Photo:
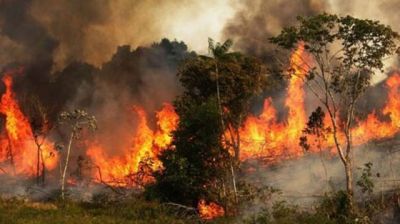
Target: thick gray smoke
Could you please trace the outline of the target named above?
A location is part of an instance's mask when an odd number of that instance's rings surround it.
[[[277,201],[287,201],[295,204],[301,207],[308,208],[316,202],[321,201],[326,193],[332,192],[345,189],[346,185],[343,164],[336,155],[325,152],[320,154],[311,153],[301,158],[281,162],[278,164],[266,167],[262,164],[255,163],[251,165],[257,167],[257,171],[246,175],[246,180],[259,186],[269,186],[274,188],[280,190],[280,193],[273,194],[271,200],[266,203],[254,204],[254,207],[246,208],[245,213],[251,214],[271,205]],[[397,189],[400,185],[400,179],[397,171],[400,167],[400,156],[399,145],[400,143],[397,137],[397,140],[388,140],[370,143],[361,147],[355,148],[354,155],[354,182],[361,180],[361,176],[366,163],[372,163],[371,175],[370,179],[374,182],[373,194],[377,196],[384,195],[392,189]],[[355,194],[356,198],[361,198],[365,196],[361,191],[361,187],[355,185]]]
[[[185,43],[173,42],[166,40],[148,47],[142,47],[135,49],[127,45],[117,48],[120,43],[133,43],[127,40],[119,42],[112,38],[130,38],[137,43],[141,43],[140,37],[145,39],[148,44],[161,40],[153,38],[161,35],[161,29],[151,29],[152,26],[160,26],[151,15],[145,12],[151,9],[152,1],[147,2],[137,1],[68,1],[22,0],[8,1],[0,1],[0,46],[4,46],[0,54],[0,70],[18,67],[24,67],[23,75],[15,77],[16,81],[15,89],[19,98],[24,99],[34,95],[41,99],[44,105],[52,108],[52,121],[61,110],[76,107],[92,110],[99,105],[119,99],[123,101],[129,101],[129,105],[138,104],[144,106],[147,111],[153,111],[159,108],[163,102],[171,102],[180,89],[175,73],[178,65],[190,54]],[[135,21],[135,29],[120,24],[124,18],[128,21]],[[160,5],[158,10],[170,7],[175,3],[171,2]],[[101,66],[100,70],[87,62]],[[119,34],[124,31],[135,36]],[[147,27],[139,32],[134,32],[141,27]],[[115,109],[122,108],[127,105],[118,105]],[[134,10],[128,13],[122,8]],[[119,22],[114,22],[116,16]],[[97,28],[102,30],[96,32]]]
[[[125,18],[137,17],[137,26],[150,28],[151,24],[157,24],[152,19],[146,27],[145,18],[154,18],[140,11],[150,7],[151,2],[145,2],[118,1],[122,4],[136,9],[142,13],[143,18],[138,14],[125,14],[113,15],[113,10],[119,3],[112,1],[83,2],[79,1],[61,1],[56,3],[52,1],[18,0],[14,1],[0,1],[0,46],[6,46],[0,55],[0,70],[5,70],[23,67],[23,73],[14,75],[14,90],[24,112],[30,119],[30,100],[32,96],[39,99],[49,114],[50,124],[57,124],[57,116],[64,110],[83,109],[96,116],[99,129],[96,136],[102,146],[112,155],[116,155],[132,146],[132,134],[136,127],[136,115],[133,111],[133,105],[141,106],[149,115],[149,126],[154,127],[154,111],[159,110],[164,102],[172,102],[180,89],[176,74],[178,65],[192,55],[185,43],[166,39],[151,39],[161,35],[144,30],[131,37],[136,41],[135,37],[146,38],[148,45],[143,47],[124,45],[118,47],[120,42],[108,38],[123,36],[120,32],[133,32],[127,26],[115,27],[108,17],[118,16],[121,21]],[[64,142],[68,135],[58,128],[52,137],[58,142]],[[76,149],[71,159],[73,168],[79,156],[85,156],[85,150]],[[102,24],[107,24],[108,29],[93,33],[91,29]],[[124,39],[123,44],[131,43]],[[110,32],[117,28],[119,32]],[[87,51],[93,47],[90,55]],[[95,66],[86,62],[92,62]]]
[[[251,0],[243,0],[237,7],[237,11],[234,17],[228,21],[224,29],[224,35],[228,38],[232,38],[237,48],[247,53],[261,57],[268,61],[270,61],[276,53],[274,51],[275,47],[270,44],[268,40],[272,36],[276,35],[281,31],[283,27],[293,25],[295,24],[297,16],[309,16],[323,11],[327,6],[323,1],[303,0],[290,1],[286,0],[271,0],[265,1],[259,0],[255,1]]]
[[[164,37],[173,38],[191,38],[196,40],[186,40],[196,45],[197,40],[196,36],[204,37],[202,41],[206,44],[207,35],[215,35],[215,28],[208,25],[212,24],[207,18],[218,19],[228,12],[219,10],[226,7],[228,0],[216,2],[208,0],[204,1],[180,0],[159,1],[155,0],[99,0],[95,1],[63,0],[58,1],[46,0],[33,0],[29,11],[33,18],[38,21],[55,40],[60,44],[54,52],[55,70],[61,69],[74,60],[83,61],[98,66],[109,60],[115,50],[116,46],[128,44],[133,46],[148,45]],[[193,33],[193,28],[199,32]]]
[[[235,7],[235,15],[226,23],[223,33],[225,38],[233,38],[236,48],[249,54],[261,57],[274,71],[275,65],[275,60],[277,56],[276,47],[269,43],[268,38],[277,35],[284,27],[295,25],[297,16],[308,16],[323,12],[337,14],[341,16],[351,15],[352,16],[365,19],[377,20],[384,24],[391,26],[396,31],[400,32],[400,26],[398,22],[400,16],[397,10],[400,6],[400,2],[396,0],[371,0],[367,1],[361,0],[348,1],[344,0],[324,0],[320,1],[312,0],[269,0],[265,1],[241,0]],[[399,58],[391,58],[386,60],[385,67],[385,72],[387,73],[397,68]],[[385,74],[378,74],[374,79],[375,83],[383,80],[386,76]]]
[[[274,98],[273,105],[279,110],[279,117],[286,118],[286,111],[284,107],[285,91],[286,85],[281,76],[281,72],[282,66],[280,62],[278,64],[277,58],[289,58],[289,52],[278,51],[276,46],[270,43],[269,39],[279,33],[283,27],[294,25],[296,21],[297,16],[310,16],[322,12],[327,8],[327,4],[321,1],[305,0],[287,1],[289,0],[270,0],[266,1],[260,0],[241,0],[236,6],[236,13],[227,23],[224,28],[223,32],[224,38],[230,38],[233,40],[235,49],[260,58],[265,62],[270,71],[271,75],[276,81],[276,85],[270,90],[266,90],[263,97],[256,103],[255,110],[259,110],[264,97],[273,96]]]

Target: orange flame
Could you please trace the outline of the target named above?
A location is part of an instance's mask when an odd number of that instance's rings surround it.
[[[179,118],[175,111],[173,106],[170,104],[164,104],[164,106],[161,111],[157,112],[156,114],[157,122],[159,129],[155,134],[154,143],[154,144],[160,148],[164,148],[168,146],[172,141],[172,138],[171,133],[176,129],[179,119]]]
[[[201,218],[205,220],[210,220],[215,218],[220,217],[225,215],[225,212],[223,208],[217,204],[213,202],[208,203],[207,204],[205,200],[201,199],[198,204],[198,210]]]
[[[271,98],[265,99],[262,113],[258,116],[251,115],[247,117],[243,125],[240,129],[241,153],[240,160],[257,157],[264,157],[276,160],[297,157],[304,154],[303,150],[299,145],[299,139],[307,122],[305,103],[304,79],[308,71],[310,61],[303,44],[299,44],[297,50],[293,52],[290,61],[290,77],[285,104],[288,112],[285,121],[278,121],[277,112],[272,103]],[[110,157],[104,147],[98,141],[86,142],[88,148],[86,153],[96,167],[92,175],[96,181],[101,181],[115,186],[128,187],[138,186],[133,177],[141,172],[146,171],[146,167],[153,170],[160,169],[162,165],[157,158],[160,152],[172,143],[171,133],[175,130],[178,124],[179,118],[171,104],[164,104],[163,108],[156,113],[157,126],[155,130],[149,127],[147,115],[141,107],[135,106],[134,111],[138,118],[138,123],[129,142],[130,147],[126,147],[123,155]],[[8,72],[2,79],[6,88],[5,93],[1,96],[0,113],[5,117],[5,130],[0,135],[0,162],[12,161],[13,166],[6,167],[7,173],[13,171],[17,174],[30,175],[36,175],[37,151],[33,136],[33,132],[28,120],[22,112],[12,90],[12,75]],[[357,120],[352,130],[354,145],[360,145],[372,140],[391,138],[399,132],[400,124],[400,73],[394,73],[386,81],[386,86],[388,90],[387,102],[381,111],[375,111],[368,115],[365,120]],[[58,156],[51,143],[46,140],[42,146],[46,168],[50,170],[56,168]],[[218,216],[224,213],[223,209],[214,203],[207,204],[203,199],[198,206],[200,212],[205,218]],[[333,151],[333,138],[330,134],[323,148]],[[152,181],[151,177],[144,175],[141,181],[148,182]],[[344,138],[343,133],[337,133],[341,142]],[[325,116],[325,124],[329,124],[329,118]]]
[[[0,112],[5,118],[5,133],[2,134],[1,141],[1,149],[0,162],[11,161],[13,170],[17,174],[23,174],[31,176],[35,175],[36,171],[37,157],[37,148],[35,144],[32,130],[28,120],[21,111],[19,106],[12,91],[12,75],[7,72],[2,79],[3,82],[6,88],[5,93],[2,95],[0,105]],[[55,168],[58,160],[56,152],[50,142],[46,141],[41,146],[44,161],[46,168],[50,170]]]
[[[141,171],[141,162],[151,159],[151,164],[147,164],[153,169],[159,169],[161,165],[157,158],[158,152],[168,146],[172,142],[171,132],[175,130],[178,121],[178,117],[174,110],[172,105],[168,104],[164,104],[164,108],[156,114],[158,120],[157,123],[159,127],[155,134],[149,127],[145,111],[141,108],[137,106],[134,107],[134,110],[138,116],[139,120],[136,132],[132,139],[132,147],[126,151],[127,153],[121,157],[110,158],[105,154],[105,150],[97,143],[90,144],[86,153],[93,163],[97,166],[98,170],[95,171],[96,180],[101,181],[116,186],[131,187],[137,185],[131,177]],[[145,177],[141,181],[147,182],[151,181],[151,177]]]
[[[303,150],[299,145],[299,139],[307,121],[305,113],[304,102],[305,94],[303,88],[303,81],[301,77],[304,77],[308,71],[309,65],[302,63],[304,61],[309,62],[308,56],[304,51],[304,47],[301,43],[297,50],[293,53],[290,61],[292,74],[289,83],[287,97],[285,101],[285,105],[288,109],[287,123],[277,123],[276,111],[270,98],[265,100],[263,112],[258,116],[249,116],[245,121],[240,133],[242,146],[241,151],[241,159],[243,160],[254,157],[266,157],[275,160],[296,157],[303,155]],[[399,131],[400,125],[400,74],[396,73],[387,79],[386,84],[388,91],[388,99],[384,108],[380,113],[373,112],[367,116],[367,119],[363,121],[357,120],[357,123],[352,130],[353,140],[354,145],[360,145],[369,141],[393,137]],[[323,147],[334,152],[333,148],[333,137],[331,133]],[[376,114],[381,114],[391,118],[386,121],[382,121]],[[344,140],[344,133],[338,133],[339,140]],[[329,117],[326,115],[324,123],[330,124]],[[317,149],[310,149],[314,151]]]
[[[390,118],[390,119],[386,121],[382,121],[377,117],[377,113],[375,111],[368,115],[366,120],[358,122],[358,126],[353,129],[353,135],[355,144],[362,144],[366,142],[371,140],[375,140],[393,137],[399,130],[400,126],[400,88],[400,73],[395,73],[386,80],[386,86],[388,89],[388,95],[386,103],[381,113],[382,114]]]
[[[242,145],[241,152],[241,159],[257,156],[276,157],[297,156],[302,154],[302,149],[298,146],[298,142],[306,123],[307,119],[304,107],[304,100],[303,79],[308,71],[309,66],[304,63],[308,58],[304,51],[304,45],[300,43],[298,48],[292,55],[290,62],[290,68],[291,76],[287,90],[288,92],[285,104],[288,109],[288,115],[287,122],[283,123],[277,123],[276,115],[276,111],[270,98],[266,99],[264,103],[264,110],[260,116],[249,116],[240,131],[241,141]]]

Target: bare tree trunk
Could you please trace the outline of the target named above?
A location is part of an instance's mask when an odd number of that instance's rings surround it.
[[[351,159],[345,163],[346,182],[346,188],[350,212],[351,213],[353,213],[354,209],[353,198],[353,172]]]
[[[37,145],[37,170],[36,177],[38,186],[40,182],[40,159],[41,161],[40,156],[40,147],[41,146]],[[36,143],[36,140],[35,141]]]
[[[333,130],[333,135],[336,147],[340,158],[343,164],[345,169],[346,183],[346,193],[348,198],[349,212],[352,214],[354,210],[353,195],[353,176],[351,146],[352,148],[351,139],[351,133],[349,130],[350,124],[348,121],[347,125],[346,123],[348,130],[345,130],[346,140],[347,144],[346,149],[346,153],[344,154],[343,150],[339,142],[337,134],[338,134],[337,128],[336,117],[336,113],[332,113],[332,112],[328,106],[327,107],[332,122]]]
[[[225,126],[223,118],[223,113],[221,100],[220,95],[219,77],[219,71],[217,62],[215,60],[216,72],[216,84],[217,98],[218,108],[220,116],[222,129],[224,129],[221,131],[225,131]]]
[[[10,138],[8,135],[8,149],[7,153],[9,158],[10,158],[10,162],[13,169],[13,173],[15,176],[16,172],[14,161],[13,149]]]
[[[70,153],[73,139],[74,137],[74,131],[72,131],[69,141],[67,150],[67,154],[65,163],[62,176],[61,185],[61,196],[64,201],[65,198],[65,179],[69,162]]]
[[[215,60],[216,72],[216,81],[217,99],[219,112],[220,116],[220,120],[223,133],[225,132],[225,125],[223,117],[223,112],[220,94],[219,77],[219,71],[218,66],[217,59],[213,59]],[[234,169],[232,161],[230,165],[231,167],[232,183],[233,185],[235,202],[237,203],[238,201],[237,193],[236,180]],[[235,148],[235,159],[237,156],[236,152],[237,150]],[[223,135],[225,135],[224,133]],[[226,138],[225,139],[226,141]]]
[[[37,147],[37,184],[41,184],[44,185],[45,181],[45,168],[46,170],[45,164],[45,160],[43,155],[43,151],[41,147],[44,141],[44,136],[41,143],[39,141],[39,137],[35,135],[34,140]]]
[[[349,204],[350,214],[354,214],[354,208],[353,193],[354,195],[353,186],[353,156],[352,145],[353,147],[352,140],[352,134],[351,127],[354,115],[354,108],[356,100],[357,99],[353,96],[352,95],[351,101],[348,112],[347,113],[347,120],[345,128],[346,141],[347,145],[346,150],[346,162],[345,166],[346,176],[346,183],[347,187],[346,187],[348,199]],[[358,77],[356,83],[358,83],[358,82],[360,74],[359,72]]]
[[[46,170],[45,162],[43,154],[43,150],[40,150],[41,162],[43,163],[41,164],[42,166],[41,180],[43,186],[45,184],[45,180]]]
[[[237,192],[236,179],[234,171],[234,168],[232,162],[231,163],[231,171],[233,186],[234,190],[234,194],[235,202],[238,203]]]
[[[235,128],[236,136],[235,151],[235,160],[238,161],[239,161],[240,157],[240,134],[238,128]]]

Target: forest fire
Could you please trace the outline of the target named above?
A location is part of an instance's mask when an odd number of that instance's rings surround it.
[[[225,215],[225,212],[223,208],[215,203],[212,202],[208,203],[204,200],[200,200],[198,204],[198,210],[201,218],[205,220],[210,220],[215,218],[220,217]]]
[[[304,51],[304,47],[301,43],[296,51],[292,54],[289,71],[293,74],[289,81],[285,103],[288,110],[286,122],[278,122],[277,115],[277,110],[273,107],[271,98],[265,99],[263,111],[259,116],[249,115],[240,130],[241,142],[240,160],[257,157],[268,157],[274,160],[297,157],[303,155],[304,151],[299,145],[299,139],[302,135],[307,119],[305,107],[305,93],[303,80],[310,65],[300,62],[304,61],[311,63]],[[123,155],[115,156],[109,156],[103,146],[98,141],[86,141],[86,154],[93,165],[92,176],[96,181],[119,187],[128,187],[137,186],[138,178],[143,182],[148,182],[153,179],[147,175],[150,170],[160,169],[161,165],[157,158],[161,150],[165,149],[172,141],[171,133],[176,129],[179,118],[171,104],[164,104],[163,108],[156,113],[156,131],[149,127],[147,113],[139,106],[133,107],[133,116],[137,116],[138,121],[129,143],[130,147],[126,148]],[[37,156],[37,146],[34,141],[34,135],[28,119],[21,111],[12,89],[12,74],[6,73],[2,79],[6,87],[6,91],[1,98],[0,113],[5,117],[5,129],[1,136],[1,153],[0,161],[5,164],[9,162],[12,166],[7,166],[3,171],[10,173],[22,174],[32,176],[39,173],[37,164],[43,162],[45,169],[51,170],[56,167],[59,156],[50,142],[46,141],[41,145],[41,156]],[[398,132],[400,124],[400,90],[400,74],[394,73],[386,81],[386,86],[388,90],[388,97],[385,105],[381,111],[375,111],[368,115],[366,120],[359,120],[352,130],[355,145],[363,144],[369,141],[392,137]],[[332,136],[328,136],[324,148],[330,150],[333,145]],[[326,116],[325,123],[329,127],[329,120]],[[339,133],[339,138],[344,138],[343,134]],[[388,117],[382,120],[381,117]]]
[[[241,142],[241,160],[257,157],[267,157],[277,160],[301,156],[305,152],[299,145],[299,139],[302,135],[307,119],[305,107],[305,95],[303,79],[310,65],[300,63],[305,60],[310,63],[304,51],[304,46],[300,44],[297,50],[292,54],[289,71],[293,73],[289,82],[285,104],[288,110],[286,122],[277,122],[277,110],[273,107],[271,98],[265,99],[263,111],[259,116],[249,115],[240,130]],[[171,104],[164,104],[163,108],[156,113],[157,130],[153,130],[149,127],[147,113],[138,105],[133,108],[133,116],[137,116],[138,120],[135,130],[132,135],[128,148],[123,151],[123,155],[110,157],[100,143],[96,141],[86,141],[86,154],[93,165],[92,174],[95,181],[121,187],[128,187],[137,186],[138,178],[145,182],[151,181],[151,177],[147,175],[149,170],[159,169],[161,165],[156,156],[172,142],[171,132],[176,129],[179,118]],[[33,176],[39,172],[36,164],[44,162],[45,169],[50,170],[55,168],[59,157],[50,142],[46,141],[41,145],[41,156],[37,156],[37,146],[34,141],[34,135],[28,119],[21,111],[12,89],[12,74],[6,73],[2,79],[6,87],[6,91],[1,98],[0,113],[5,117],[5,128],[1,137],[1,155],[0,160],[4,165],[7,161],[12,165],[5,167],[4,172],[11,173],[21,174]],[[375,111],[368,115],[366,120],[359,120],[353,129],[354,144],[359,145],[374,140],[393,137],[398,131],[400,124],[400,90],[400,74],[395,73],[386,80],[386,86],[388,90],[388,97],[385,105],[381,111]],[[323,148],[330,149],[333,145],[332,136],[328,136]],[[326,116],[325,123],[329,127],[329,120]],[[344,138],[343,134],[339,132],[339,138]],[[382,120],[381,117],[388,117]]]
[[[386,81],[386,86],[388,90],[388,97],[385,105],[382,111],[379,113],[390,118],[388,121],[383,121],[379,120],[376,111],[368,115],[366,120],[362,121],[359,121],[358,126],[353,130],[354,140],[356,144],[362,144],[370,140],[374,140],[393,137],[399,130],[400,126],[400,103],[399,99],[400,95],[400,73],[393,73]]]
[[[178,117],[174,110],[173,106],[169,104],[164,104],[164,107],[156,114],[158,127],[157,131],[153,132],[148,125],[148,120],[145,111],[138,106],[134,107],[134,111],[137,115],[139,120],[135,133],[132,139],[132,147],[126,150],[126,154],[120,157],[110,158],[105,154],[105,150],[98,144],[95,143],[89,144],[88,149],[86,153],[96,167],[95,174],[96,180],[113,186],[126,187],[138,186],[139,182],[147,182],[151,181],[151,177],[147,176],[149,169],[153,170],[158,169],[161,165],[157,158],[158,153],[163,149],[170,144],[172,140],[171,133],[177,127]]]
[[[292,54],[290,71],[294,74],[290,77],[285,104],[288,110],[288,116],[285,122],[277,123],[277,114],[270,98],[265,100],[263,111],[259,116],[249,116],[240,131],[242,145],[241,160],[256,157],[267,157],[274,160],[297,157],[304,154],[304,150],[299,144],[299,139],[302,135],[307,121],[304,104],[304,100],[305,93],[303,89],[303,80],[299,77],[304,77],[310,65],[301,64],[301,61],[307,61],[307,56],[304,52],[303,46],[299,45],[298,49]],[[388,97],[385,105],[382,111],[376,112],[375,111],[368,115],[366,120],[359,120],[354,126],[352,130],[354,144],[359,145],[363,144],[369,141],[393,137],[399,130],[400,126],[399,122],[400,116],[400,93],[399,89],[400,85],[400,73],[393,73],[386,81],[386,86],[388,90]],[[329,134],[323,144],[323,148],[331,151],[335,153],[332,149],[334,140],[332,134]],[[331,120],[325,115],[324,125],[329,128]],[[338,133],[339,139],[344,139],[344,133]],[[391,118],[385,120],[379,119],[382,115]],[[317,149],[310,149],[315,151]]]
[[[287,97],[285,101],[285,105],[288,109],[288,117],[286,123],[277,123],[276,110],[273,106],[270,98],[265,99],[263,111],[259,117],[249,116],[245,122],[240,132],[242,145],[241,159],[250,158],[256,156],[266,156],[280,158],[278,157],[296,156],[301,155],[302,151],[298,146],[298,142],[307,121],[304,102],[305,98],[305,93],[303,87],[303,79],[307,72],[309,65],[304,64],[304,61],[307,61],[307,56],[304,51],[304,45],[300,44],[296,51],[292,55],[290,62],[290,67],[289,71],[294,74],[290,78],[287,90]]]
[[[303,0],[294,6],[291,0],[268,1],[233,0],[201,1],[100,1],[0,0],[0,223],[97,223],[129,223],[133,221],[141,223],[308,223],[314,221],[320,223],[400,223],[400,53],[400,25],[396,9],[400,8],[400,0],[345,1],[341,0]]]
[[[149,165],[151,169],[155,169],[159,168],[161,164],[157,161],[156,155],[164,148],[172,142],[171,132],[177,127],[178,117],[174,110],[173,106],[169,104],[164,104],[164,107],[156,113],[157,122],[158,128],[155,132],[149,128],[147,115],[141,107],[137,106],[133,107],[133,112],[137,115],[138,119],[137,127],[131,143],[132,147],[126,150],[126,154],[120,157],[108,158],[106,154],[106,150],[96,142],[89,142],[86,153],[94,166],[93,173],[95,180],[115,186],[120,186],[127,187],[136,185],[135,181],[132,175],[137,173],[146,166]],[[42,169],[52,170],[57,166],[59,157],[52,143],[47,140],[39,140],[40,148],[40,153],[38,154],[38,147],[34,140],[34,134],[27,117],[23,114],[12,90],[13,78],[11,73],[5,73],[2,80],[5,85],[6,90],[1,98],[0,113],[5,117],[5,128],[0,138],[1,147],[0,162],[3,163],[2,171],[8,174],[13,174],[30,176],[34,176],[42,172]],[[141,176],[142,181],[149,181],[145,176]],[[148,161],[152,164],[144,164],[143,161]],[[67,179],[70,182],[74,179]]]
[[[39,172],[37,164],[40,163],[42,167],[40,169],[52,170],[57,166],[58,157],[51,143],[45,140],[41,145],[39,150],[34,141],[34,135],[32,129],[28,120],[22,112],[15,98],[15,94],[12,91],[12,87],[13,81],[11,73],[7,73],[3,76],[2,80],[6,88],[5,93],[1,96],[0,113],[5,117],[5,130],[1,133],[0,148],[1,152],[0,157],[0,162],[10,161],[10,166],[5,167],[5,172],[32,176]]]

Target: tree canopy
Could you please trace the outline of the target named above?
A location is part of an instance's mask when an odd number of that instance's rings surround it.
[[[352,149],[353,145],[352,130],[355,118],[356,102],[371,84],[371,77],[378,71],[383,71],[384,60],[397,51],[399,35],[389,27],[378,22],[366,19],[359,19],[349,16],[342,17],[325,13],[305,18],[298,16],[298,25],[284,28],[279,35],[270,39],[274,43],[285,49],[291,50],[303,46],[307,53],[307,58],[303,55],[298,55],[302,64],[298,66],[306,73],[305,77],[301,77],[318,100],[323,106],[330,119],[330,126],[337,151],[345,169],[347,195],[349,200],[349,209],[353,210],[353,166]],[[322,120],[325,115],[318,106],[307,126],[314,128],[323,129]],[[305,139],[301,137],[301,145],[306,146]],[[339,139],[339,133],[343,133],[345,137]]]

